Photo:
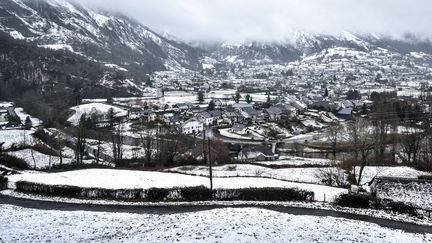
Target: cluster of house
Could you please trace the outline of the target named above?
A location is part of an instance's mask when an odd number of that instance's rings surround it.
[[[129,119],[139,119],[144,122],[150,122],[158,120],[170,126],[179,128],[182,133],[189,134],[196,134],[202,132],[205,127],[228,127],[240,124],[262,124],[269,121],[276,121],[283,118],[292,117],[296,116],[298,112],[303,110],[307,107],[296,100],[285,99],[278,103],[268,108],[259,109],[254,107],[254,104],[242,103],[243,102],[228,104],[220,99],[212,100],[215,105],[215,110],[209,110],[205,107],[191,103],[174,104],[171,109],[163,110],[165,111],[137,108],[131,108],[129,111]]]
[[[297,117],[301,114],[306,114],[312,116],[317,116],[321,121],[330,123],[336,121],[340,118],[345,119],[349,119],[354,109],[364,106],[365,101],[347,101],[341,102],[331,101],[325,97],[317,95],[306,96],[299,99],[294,96],[287,95],[278,99],[277,103],[265,108],[260,108],[252,103],[227,101],[219,99],[213,99],[214,109],[210,110],[205,106],[194,103],[180,103],[174,105],[168,109],[160,110],[137,108],[133,108],[129,109],[129,119],[139,119],[143,122],[153,122],[157,120],[177,129],[185,134],[199,134],[207,127],[222,127],[227,128],[231,127],[234,130],[242,130],[249,125],[254,124],[264,124],[270,122]],[[304,119],[304,126],[310,125],[310,120]],[[319,112],[321,110],[324,114]]]

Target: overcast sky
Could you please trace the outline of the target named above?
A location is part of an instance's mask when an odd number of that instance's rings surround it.
[[[360,33],[371,33],[401,36],[407,32],[432,37],[432,0],[76,0],[79,2],[106,9],[118,11],[138,20],[147,26],[159,32],[167,32],[186,41],[206,40],[219,41],[224,40],[231,41],[254,40],[279,40],[288,38],[291,30],[302,30],[325,33],[338,33],[345,30]]]

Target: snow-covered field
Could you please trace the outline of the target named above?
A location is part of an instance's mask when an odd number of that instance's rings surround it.
[[[366,183],[371,181],[375,176],[384,177],[410,178],[414,178],[415,179],[422,175],[432,175],[431,173],[420,171],[417,170],[409,167],[403,166],[394,167],[376,166],[367,166],[369,167],[365,167],[362,178],[362,183]],[[356,169],[357,176],[359,172],[359,168]]]
[[[377,197],[394,200],[395,201],[413,204],[415,206],[420,208],[432,210],[432,182],[426,182],[428,181],[420,182],[406,181],[402,180],[398,182],[395,180],[389,181],[385,181],[385,180],[377,185]]]
[[[91,103],[87,104],[84,104],[77,106],[69,108],[74,111],[74,113],[70,118],[69,116],[68,121],[74,124],[77,124],[82,115],[85,114],[97,113],[102,115],[106,115],[111,107],[112,109],[113,107],[114,112],[117,117],[125,116],[127,115],[127,111],[118,107],[106,104],[100,103]]]
[[[432,241],[432,234],[414,234],[382,227],[375,224],[359,221],[330,217],[306,216],[296,216],[264,209],[252,208],[228,208],[194,212],[167,214],[142,214],[72,211],[63,211],[30,209],[7,205],[0,205],[0,242],[172,242],[176,241],[181,242],[414,242],[419,243]]]
[[[219,129],[219,131],[220,135],[221,135],[228,138],[237,139],[251,140],[253,138],[251,137],[250,137],[234,133],[230,132],[230,128],[225,128],[227,129]]]
[[[144,157],[144,149],[141,147],[127,145],[123,145],[123,159],[129,159],[140,158]],[[109,156],[113,156],[113,147],[112,143],[104,142],[100,145],[101,152]],[[91,142],[90,146],[91,150],[97,150],[98,145],[96,140],[87,140]]]
[[[319,166],[327,166],[332,164],[333,162],[332,160],[328,159],[311,158],[299,157],[283,156],[279,156],[280,160],[272,161],[257,162],[255,163],[265,165],[286,166],[302,166],[306,165]]]
[[[32,116],[25,112],[23,108],[15,108],[15,112],[18,116],[23,124],[28,116],[29,117],[32,123],[32,126],[35,127],[42,125],[43,122],[39,119]]]
[[[0,143],[4,142],[3,149],[7,149],[11,147],[13,144],[18,145],[30,145],[32,144],[34,139],[32,138],[33,131],[23,130],[0,130]]]
[[[154,172],[140,171],[115,170],[101,169],[89,169],[58,173],[26,173],[13,175],[9,176],[9,188],[15,188],[14,183],[21,180],[50,185],[66,185],[83,187],[88,188],[129,189],[148,189],[153,187],[160,188],[188,187],[199,186],[209,186],[209,179],[205,177],[179,174],[175,173]],[[318,185],[289,182],[274,179],[264,178],[213,178],[214,188],[234,189],[239,188],[257,188],[268,187],[291,188],[297,188],[315,192],[315,200],[321,201],[325,199],[328,201],[334,200],[339,194],[346,193],[346,189],[335,188],[326,186]]]
[[[319,177],[319,173],[322,168],[297,168],[275,169],[268,168],[256,165],[242,164],[235,164],[231,165],[228,165],[213,167],[213,177],[237,177],[241,176],[246,177],[266,177],[290,181],[297,182],[311,183],[320,184],[321,180]],[[209,170],[208,166],[181,166],[183,167],[178,167],[166,170],[168,171],[177,172],[193,175],[209,176]]]
[[[34,160],[33,161],[32,153],[31,149],[26,149],[12,152],[8,152],[8,154],[26,161],[29,166],[29,167],[34,168],[35,162],[36,164],[36,169],[45,169],[50,167],[51,166],[60,164],[60,157],[54,156],[49,157],[51,156],[35,151],[33,151]],[[69,164],[72,162],[72,158],[69,158],[63,157],[63,164]]]

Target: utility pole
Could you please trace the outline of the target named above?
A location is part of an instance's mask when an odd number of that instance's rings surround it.
[[[209,138],[208,140],[208,144],[207,142],[208,147],[208,151],[209,155],[208,153],[209,167],[209,173],[210,185],[210,189],[213,193],[213,177],[212,164],[211,147],[211,142]]]
[[[207,155],[206,150],[207,150],[206,146],[205,142],[206,144],[206,126],[204,126],[203,135],[203,139],[202,141],[203,145],[202,143],[203,157],[204,163],[207,163]]]

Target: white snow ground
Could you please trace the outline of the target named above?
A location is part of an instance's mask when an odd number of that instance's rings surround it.
[[[13,156],[24,160],[28,164],[30,168],[35,168],[33,163],[36,163],[36,169],[46,169],[51,167],[51,166],[60,164],[60,157],[55,156],[51,156],[41,153],[37,151],[33,151],[34,161],[33,159],[31,149],[26,149],[12,152],[8,152],[8,154]],[[70,157],[63,157],[63,164],[68,164],[72,163],[73,159]]]
[[[280,156],[279,159],[281,160],[271,161],[255,162],[258,164],[269,165],[273,165],[288,166],[286,165],[293,166],[301,166],[308,165],[313,166],[311,165],[318,166],[326,166],[330,165],[334,162],[333,161],[329,159],[311,158],[300,157],[284,156]]]
[[[26,118],[29,117],[32,123],[33,128],[34,127],[37,127],[41,125],[42,125],[43,122],[39,119],[30,115],[29,114],[25,112],[23,108],[15,108],[15,113],[17,114],[20,119],[22,123],[25,123]]]
[[[0,143],[4,142],[3,149],[7,149],[14,145],[18,146],[19,145],[30,145],[33,143],[34,139],[32,135],[34,133],[33,131],[23,130],[0,130]]]
[[[275,169],[267,168],[262,166],[245,164],[231,164],[233,165],[228,165],[213,167],[213,177],[218,177],[267,177],[275,179],[287,180],[287,181],[308,183],[321,184],[321,179],[319,175],[322,168],[297,168]],[[185,174],[205,176],[209,176],[209,170],[208,166],[184,166],[165,170],[167,171],[184,173]],[[335,172],[338,169],[334,168]]]
[[[140,189],[138,188],[148,189],[153,187],[160,188],[188,187],[197,186],[209,186],[209,179],[205,177],[161,172],[134,171],[120,170],[98,169],[89,169],[58,173],[26,173],[13,175],[9,176],[9,188],[15,188],[14,183],[21,180],[31,182],[52,185],[66,185],[90,188],[125,189]],[[297,188],[315,192],[315,200],[322,201],[333,201],[339,194],[348,193],[346,189],[337,188],[319,185],[307,184],[282,181],[274,179],[262,178],[213,178],[214,188],[223,188],[227,189],[246,188],[278,187],[283,188]]]
[[[382,177],[387,177],[408,178],[415,179],[423,175],[432,175],[432,173],[425,172],[421,171],[405,166],[398,166],[394,167],[388,166],[367,166],[364,170],[361,182],[364,183],[370,182],[375,176]],[[359,171],[359,167],[356,168],[356,174],[358,178]]]
[[[298,216],[255,208],[228,208],[205,211],[169,214],[141,214],[71,211],[63,211],[30,209],[7,205],[0,205],[0,242],[172,242],[176,241],[181,242],[414,242],[419,243],[432,241],[432,234],[414,234],[382,227],[372,223],[329,217],[305,216]]]
[[[114,112],[117,117],[125,116],[127,115],[127,111],[111,105],[100,103],[90,103],[88,104],[84,104],[69,108],[74,111],[75,111],[73,115],[69,117],[68,121],[74,124],[78,124],[79,120],[84,113],[88,115],[88,114],[95,113],[106,115],[111,107],[112,109],[113,107]]]

